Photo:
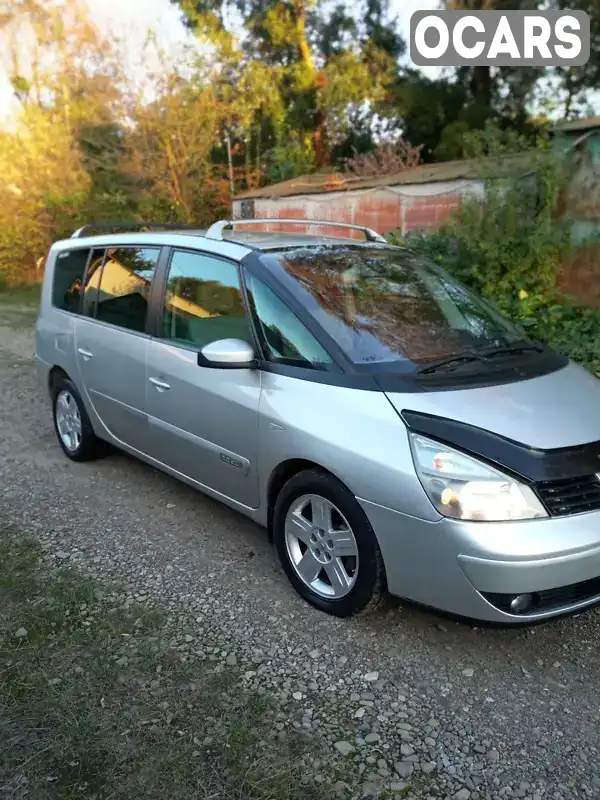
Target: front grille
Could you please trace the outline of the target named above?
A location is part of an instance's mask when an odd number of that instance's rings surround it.
[[[600,577],[598,577],[577,583],[552,589],[531,593],[531,605],[523,614],[527,615],[559,609],[568,609],[582,602],[594,600],[600,597]],[[507,613],[519,615],[510,609],[510,603],[515,598],[515,594],[499,594],[482,592],[483,596],[498,609]]]
[[[540,482],[534,486],[550,515],[555,516],[562,516],[597,510],[600,510],[600,480],[596,474],[575,478]]]
[[[536,594],[537,604],[537,608],[545,610],[552,607],[569,606],[585,601],[600,595],[600,578],[594,578],[578,583],[554,589],[539,592]]]

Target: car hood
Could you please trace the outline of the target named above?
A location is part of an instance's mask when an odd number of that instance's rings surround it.
[[[600,440],[600,381],[578,365],[570,362],[566,367],[541,377],[499,385],[468,389],[424,392],[419,394],[386,392],[388,398],[398,413],[410,410],[454,420],[484,429],[534,448],[549,449],[568,447]]]

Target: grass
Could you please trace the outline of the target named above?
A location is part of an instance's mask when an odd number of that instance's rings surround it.
[[[12,327],[31,327],[35,322],[37,315],[40,301],[41,285],[37,284],[31,284],[23,287],[0,290],[0,325],[8,325]]]
[[[41,292],[41,283],[31,283],[16,287],[8,287],[0,289],[0,302],[20,303],[39,303]]]
[[[155,798],[159,800],[307,800],[330,797],[328,787],[309,783],[304,766],[309,744],[288,734],[285,744],[274,738],[275,708],[266,696],[243,691],[238,674],[212,662],[183,662],[179,653],[168,647],[160,614],[142,605],[118,606],[114,595],[68,571],[46,573],[38,546],[7,531],[0,533],[0,797],[11,799],[33,797],[37,800],[130,800]]]

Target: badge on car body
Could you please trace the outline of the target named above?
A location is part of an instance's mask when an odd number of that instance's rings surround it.
[[[228,464],[237,468],[242,469],[243,467],[243,463],[223,453],[220,454],[220,459],[224,462]]]

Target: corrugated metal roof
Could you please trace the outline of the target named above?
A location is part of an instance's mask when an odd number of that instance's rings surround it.
[[[582,131],[594,128],[600,128],[600,116],[593,116],[560,123],[556,125],[554,130],[558,132],[567,131],[565,132],[574,131]]]
[[[431,182],[481,178],[483,174],[490,177],[501,177],[522,166],[524,172],[528,172],[531,165],[531,157],[529,153],[520,153],[506,156],[500,159],[469,159],[422,165],[412,169],[397,173],[383,176],[359,178],[337,172],[324,172],[301,176],[290,180],[241,193],[234,198],[236,200],[292,196],[306,194],[316,194],[372,188],[380,186],[390,186],[431,183]]]

